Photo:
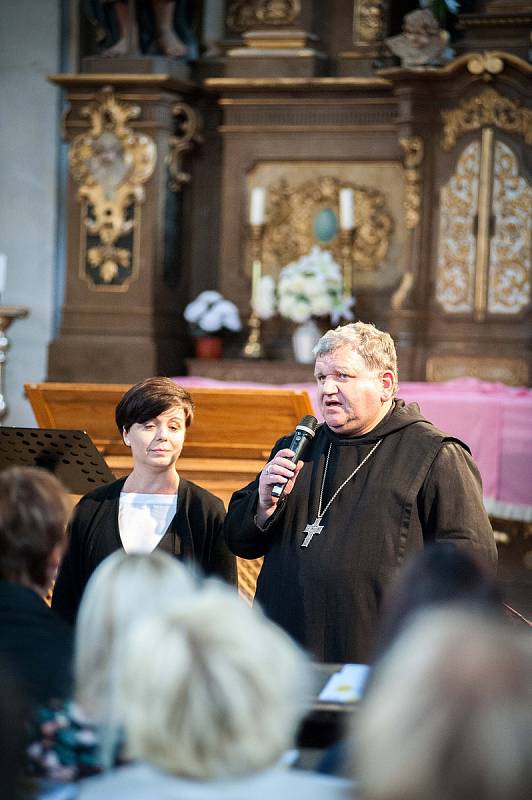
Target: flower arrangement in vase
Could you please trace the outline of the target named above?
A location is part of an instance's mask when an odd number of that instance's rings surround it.
[[[219,358],[222,354],[223,344],[221,334],[225,331],[237,332],[241,330],[242,326],[238,310],[235,304],[225,299],[219,292],[212,290],[207,290],[200,293],[198,297],[186,306],[184,312],[184,318],[189,324],[190,331],[196,342],[196,357],[201,358]]]
[[[350,309],[354,302],[353,298],[344,296],[342,272],[340,267],[329,252],[316,246],[309,253],[281,268],[276,287],[271,277],[265,275],[260,281],[253,309],[261,319],[268,319],[277,310],[281,316],[294,322],[297,326],[293,335],[294,356],[298,362],[309,363],[313,360],[312,350],[320,335],[320,330],[314,318],[329,316],[333,324],[337,324],[341,318],[348,320],[352,319],[353,315]]]

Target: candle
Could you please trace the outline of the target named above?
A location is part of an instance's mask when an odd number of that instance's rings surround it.
[[[352,230],[354,226],[354,193],[352,189],[348,188],[340,189],[339,196],[340,224],[340,228],[343,230]]]
[[[264,225],[264,220],[265,200],[266,194],[265,189],[261,187],[252,188],[249,221],[251,225]]]
[[[7,265],[7,259],[6,254],[0,253],[0,295],[2,295],[5,290],[6,281]]]

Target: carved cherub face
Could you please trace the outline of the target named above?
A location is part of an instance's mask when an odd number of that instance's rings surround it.
[[[416,48],[424,48],[432,41],[439,38],[439,29],[437,21],[430,10],[426,9],[417,9],[404,16],[403,30],[410,43]]]
[[[111,196],[121,183],[126,179],[131,167],[125,156],[122,142],[114,133],[104,132],[94,139],[91,158],[89,160],[89,170],[94,179],[102,186],[107,197]]]

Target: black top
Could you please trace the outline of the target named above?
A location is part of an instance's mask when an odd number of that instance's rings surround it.
[[[120,493],[127,478],[123,478],[97,489],[83,497],[76,507],[70,526],[69,543],[62,562],[54,589],[51,606],[66,620],[74,622],[86,583],[97,566],[111,553],[123,547],[119,534],[118,517]],[[177,496],[177,511],[157,548],[167,550],[181,560],[193,562],[207,575],[216,575],[231,583],[236,583],[236,561],[225,544],[222,533],[225,511],[222,501],[206,490],[187,480],[180,478]]]
[[[73,645],[73,634],[71,626],[58,617],[32,589],[16,583],[0,581],[0,655],[2,662],[8,665],[17,677],[31,701],[41,705],[54,698],[65,699],[71,696],[72,680],[71,668]]]
[[[405,406],[399,399],[388,416],[364,436],[339,436],[322,424],[303,459],[305,463],[289,496],[284,497],[262,531],[254,523],[258,497],[258,478],[231,497],[225,524],[226,541],[234,554],[247,558],[266,557],[258,580],[256,597],[268,615],[321,661],[338,663],[370,661],[383,592],[408,553],[418,550],[428,541],[453,540],[472,548],[492,567],[496,562],[496,548],[489,520],[483,506],[480,476],[466,446],[437,430],[420,415],[416,405]],[[338,488],[381,438],[379,447],[338,495],[321,521],[324,529],[310,541],[308,548],[302,548],[305,527],[316,519],[327,451],[332,446],[323,495],[323,508]],[[290,444],[291,436],[278,440],[271,455]]]

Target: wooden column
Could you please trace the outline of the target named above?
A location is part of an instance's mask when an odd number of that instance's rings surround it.
[[[182,365],[184,324],[182,320],[184,285],[180,243],[182,191],[188,177],[183,172],[180,157],[193,143],[199,123],[198,115],[185,99],[193,85],[163,73],[144,74],[140,72],[127,74],[105,73],[54,75],[50,79],[65,90],[68,109],[64,118],[65,138],[69,145],[69,155],[66,289],[59,335],[49,347],[48,380],[134,382],[152,374],[178,374]]]

